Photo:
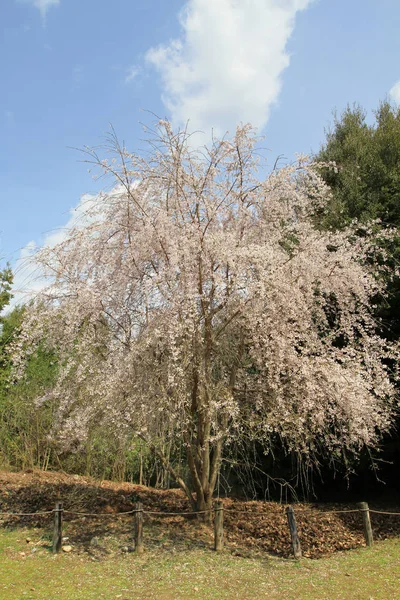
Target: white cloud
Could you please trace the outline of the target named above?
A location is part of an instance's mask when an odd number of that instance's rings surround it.
[[[53,6],[57,6],[60,4],[60,0],[18,0],[30,4],[39,10],[41,14],[43,21],[45,20],[48,10]]]
[[[39,243],[33,240],[19,251],[19,256],[13,268],[14,279],[13,290],[13,298],[7,310],[12,310],[15,306],[25,304],[39,292],[49,284],[49,279],[45,277],[42,271],[35,260],[35,254],[40,248],[57,246],[68,238],[72,228],[84,227],[93,222],[98,222],[106,217],[105,203],[119,197],[124,190],[122,186],[116,186],[105,195],[84,194],[77,205],[69,211],[69,217],[65,225],[47,233]]]
[[[140,72],[140,68],[137,66],[133,65],[127,69],[127,72],[124,80],[126,84],[130,83],[138,76]]]
[[[239,122],[250,122],[260,129],[267,123],[272,105],[276,102],[280,92],[282,72],[288,67],[290,60],[286,47],[294,28],[296,13],[307,8],[313,0],[188,0],[179,16],[182,32],[180,38],[172,40],[166,45],[151,48],[146,55],[146,60],[160,72],[164,89],[163,102],[169,111],[175,125],[181,125],[190,119],[190,129],[200,129],[209,132],[212,127],[217,134],[223,134],[228,130],[232,131]]]
[[[73,208],[69,211],[69,219],[65,225],[46,234],[40,246],[33,240],[20,250],[19,257],[13,269],[14,274],[13,297],[10,308],[27,302],[48,283],[44,278],[42,273],[35,262],[35,254],[39,247],[53,247],[65,240],[72,227],[80,223],[84,224],[88,222],[88,212],[96,203],[97,197],[89,194],[85,194],[81,198],[77,206]]]
[[[389,93],[390,96],[392,100],[393,100],[398,104],[400,105],[400,79],[399,81],[395,83],[395,84],[391,89]]]

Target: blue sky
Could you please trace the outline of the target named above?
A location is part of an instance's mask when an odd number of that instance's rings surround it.
[[[370,111],[391,92],[400,102],[400,46],[400,1],[392,0],[242,0],[115,0],[111,3],[104,0],[1,0],[0,17],[1,38],[0,159],[1,220],[0,225],[0,260],[15,263],[26,244],[50,243],[52,231],[67,224],[71,209],[79,203],[80,195],[98,190],[75,148],[99,144],[110,122],[133,151],[143,146],[140,122],[151,123],[152,118],[144,109],[172,119],[176,125],[190,117],[193,127],[223,131],[234,128],[238,121],[252,121],[265,135],[272,163],[281,153],[290,159],[297,152],[307,153],[318,150],[334,108],[341,110],[349,103],[358,102]]]

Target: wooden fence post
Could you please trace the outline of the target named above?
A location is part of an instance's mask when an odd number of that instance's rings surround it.
[[[54,518],[53,541],[52,550],[53,554],[59,553],[62,545],[62,524],[63,506],[61,502],[57,502],[55,506],[54,513]]]
[[[363,522],[364,534],[367,546],[372,546],[373,542],[373,534],[371,525],[369,507],[366,502],[360,502],[358,505],[359,509],[362,514]]]
[[[216,501],[214,507],[214,514],[215,512],[214,521],[214,551],[222,551],[224,546],[224,533],[223,526],[224,516],[223,505],[222,501]]]
[[[141,554],[144,552],[143,537],[143,504],[138,501],[135,505],[136,514],[135,512],[135,551],[137,554]]]
[[[286,509],[287,516],[290,532],[293,552],[295,559],[300,559],[302,555],[300,541],[298,535],[297,526],[293,507],[289,505]]]

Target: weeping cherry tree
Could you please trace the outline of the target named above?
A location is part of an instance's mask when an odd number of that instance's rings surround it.
[[[323,451],[336,455],[378,445],[380,435],[389,429],[394,414],[397,349],[376,333],[378,326],[370,309],[371,299],[382,293],[380,278],[369,274],[365,257],[375,249],[369,235],[353,236],[354,227],[337,233],[317,230],[311,216],[322,212],[331,193],[318,174],[318,167],[301,156],[295,164],[266,173],[251,126],[239,127],[232,139],[213,140],[208,148],[193,150],[187,131],[174,132],[167,121],[159,121],[149,139],[148,151],[140,156],[128,152],[112,133],[109,139],[109,156],[103,160],[96,150],[87,149],[87,159],[111,179],[107,190],[88,200],[85,212],[59,245],[39,249],[34,260],[48,282],[28,309],[23,330],[14,351],[20,373],[26,358],[40,341],[59,354],[59,377],[49,396],[58,402],[57,431],[61,427],[61,441],[72,446],[84,440],[92,424],[102,421],[122,436],[137,435],[155,451],[198,511],[210,508],[225,448],[239,439],[258,440],[267,452],[277,440],[288,451],[312,457]],[[171,442],[184,450],[187,477],[171,464],[163,449]]]

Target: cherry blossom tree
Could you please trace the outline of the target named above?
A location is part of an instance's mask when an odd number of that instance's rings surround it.
[[[187,131],[174,132],[168,122],[160,121],[149,135],[149,151],[139,156],[128,152],[112,133],[109,140],[110,156],[104,161],[95,150],[87,149],[87,160],[113,179],[107,190],[88,202],[86,213],[57,246],[41,248],[34,259],[49,282],[28,308],[23,330],[15,351],[21,370],[24,359],[41,340],[58,353],[61,366],[51,397],[58,400],[63,442],[72,444],[84,438],[92,423],[102,419],[122,435],[137,434],[153,448],[198,510],[210,508],[225,447],[239,437],[260,441],[267,452],[276,438],[289,450],[311,457],[323,450],[334,455],[378,444],[381,433],[389,430],[395,409],[395,385],[398,348],[379,336],[370,307],[371,298],[383,292],[380,278],[369,274],[364,257],[374,250],[369,236],[352,236],[352,228],[336,233],[317,230],[311,217],[329,201],[330,190],[318,175],[318,167],[304,159],[265,176],[255,133],[250,126],[239,127],[233,139],[214,140],[209,148],[194,151]],[[190,477],[182,478],[162,450],[167,443],[179,443],[184,450]]]

